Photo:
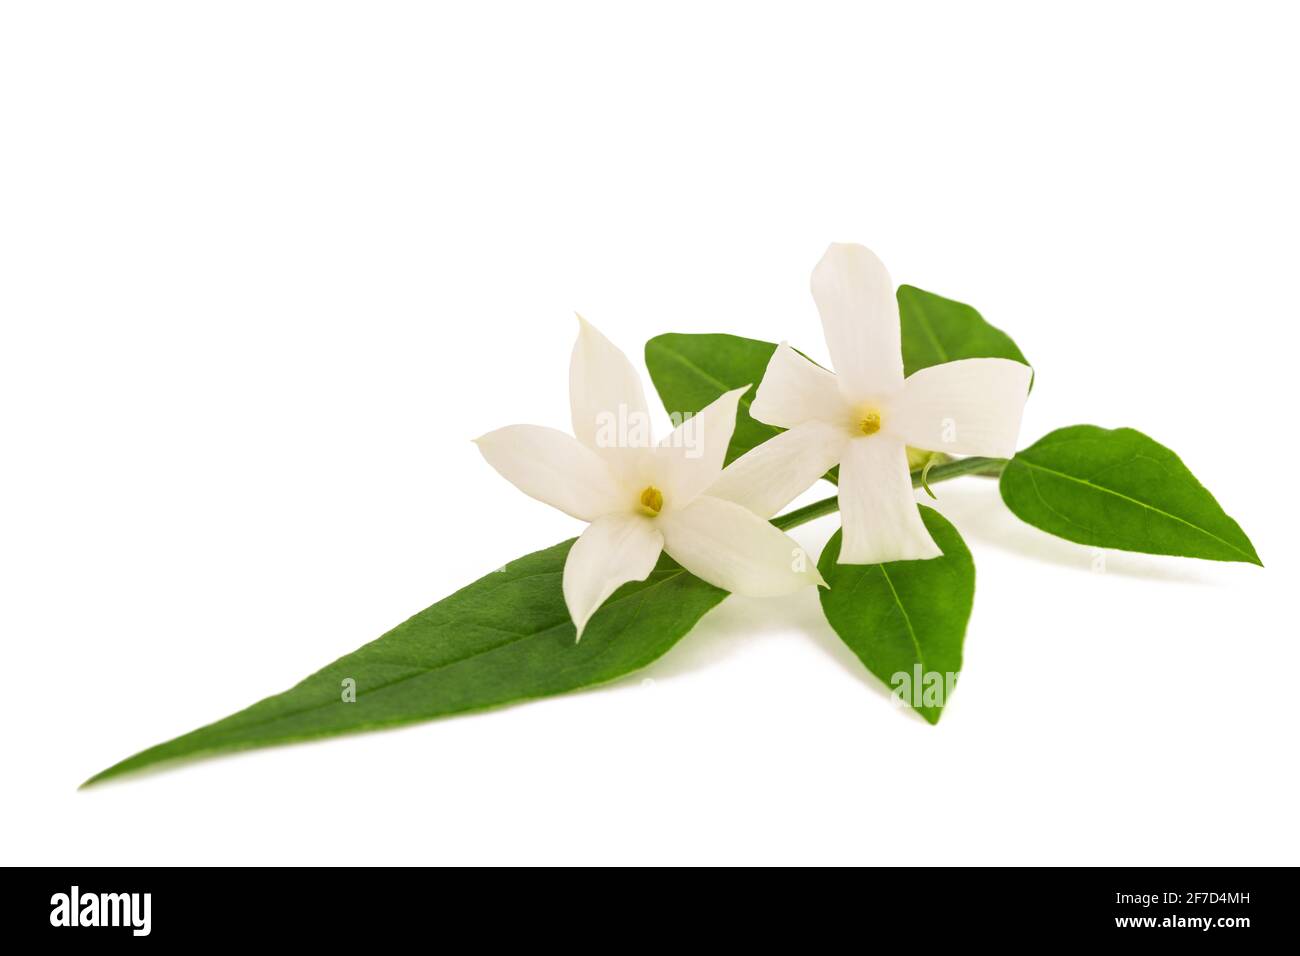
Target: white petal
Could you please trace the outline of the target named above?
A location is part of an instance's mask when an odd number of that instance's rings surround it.
[[[893,282],[883,264],[871,251],[861,245],[836,243],[831,245],[814,270],[812,277],[812,293],[820,313],[828,347],[841,390],[850,401],[878,400],[893,394],[903,383],[903,371],[899,312]]]
[[[719,477],[734,430],[739,399],[751,387],[747,385],[725,393],[696,414],[684,420],[655,450],[655,483],[660,486],[669,507],[680,508],[687,504]]]
[[[839,564],[870,564],[937,557],[943,554],[931,537],[920,516],[910,478],[905,448],[901,441],[881,435],[849,440],[839,473],[839,497],[843,534]]]
[[[580,330],[572,353],[570,369],[570,400],[574,433],[585,446],[598,450],[615,447],[648,447],[652,446],[651,425],[646,400],[639,376],[625,354],[579,315]]]
[[[621,488],[607,464],[599,455],[569,435],[555,429],[530,425],[515,425],[502,428],[475,439],[480,451],[491,466],[526,494],[580,519],[589,521],[601,515],[633,509],[635,500]]]
[[[848,406],[837,385],[835,375],[804,357],[783,342],[772,355],[749,411],[750,415],[761,422],[789,429],[809,420],[838,421],[848,417]]]
[[[704,494],[738,503],[765,519],[774,515],[814,483],[827,471],[839,462],[849,440],[844,429],[838,425],[817,421],[808,421],[765,441],[724,468],[717,480],[705,490]]]
[[[1018,362],[997,358],[976,358],[956,361],[919,370],[906,379],[901,397],[893,405],[894,428],[911,446],[960,455],[981,455],[1008,457],[1015,453],[1020,424],[1032,373],[1030,367]]]
[[[794,540],[744,507],[733,502],[702,495],[682,510],[663,513],[658,522],[664,537],[664,549],[688,571],[708,582],[729,591],[752,596],[778,596],[792,593],[808,585],[824,584],[813,560]]]
[[[563,576],[563,590],[565,601],[580,638],[589,619],[612,593],[626,582],[644,580],[654,568],[663,547],[663,537],[649,518],[634,514],[604,516],[594,521],[573,545],[566,559]]]

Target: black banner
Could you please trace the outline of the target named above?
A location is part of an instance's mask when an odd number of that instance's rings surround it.
[[[680,877],[632,874],[594,879],[579,871],[543,878],[527,874],[515,889],[509,875],[364,868],[312,869],[50,869],[8,870],[5,900],[6,927],[51,943],[146,946],[154,943],[331,942],[352,950],[384,939],[443,938],[449,925],[467,933],[487,930],[493,943],[518,931],[521,942],[546,945],[612,920],[622,926],[618,941],[635,935],[651,942],[687,931],[733,938],[770,932],[857,935],[862,946],[889,940],[908,947],[933,941],[1068,940],[1237,946],[1266,940],[1287,943],[1293,938],[1292,870],[1183,868],[1155,869],[891,869],[820,877],[764,875],[762,890],[752,889],[752,877],[734,874],[694,888]]]

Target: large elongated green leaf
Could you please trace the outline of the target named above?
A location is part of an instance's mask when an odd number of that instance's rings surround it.
[[[1014,456],[999,480],[1002,498],[1010,509],[1025,522],[1063,538],[1091,546],[1228,561],[1262,564],[1250,540],[1174,452],[1138,431],[1126,428],[1108,430],[1087,424],[1058,429]]]
[[[760,422],[749,416],[749,408],[776,344],[727,334],[693,334],[665,333],[650,339],[645,345],[645,359],[651,378],[669,414],[697,413],[725,392],[748,384],[753,386],[741,399],[736,425],[726,458],[727,464],[783,430]]]
[[[724,599],[726,592],[695,578],[665,556],[646,581],[629,583],[618,590],[591,619],[579,644],[562,597],[561,575],[572,540],[523,557],[438,602],[377,639],[310,676],[296,686],[222,720],[136,754],[93,777],[88,784],[165,761],[394,726],[559,693],[615,679],[654,661],[684,636],[705,613]],[[355,681],[355,702],[344,701],[344,681]]]
[[[868,565],[838,565],[842,531],[837,531],[824,548],[817,567],[830,587],[819,592],[827,621],[872,674],[894,688],[896,695],[932,724],[937,723],[961,667],[964,636],[973,603],[975,572],[971,555],[954,527],[938,512],[919,505],[925,525],[944,554],[939,558]]]
[[[902,345],[905,372],[908,376],[920,369],[961,359],[990,357],[1005,358],[1028,364],[1020,350],[1008,335],[990,324],[971,306],[907,285],[901,285],[896,292],[900,309]]]

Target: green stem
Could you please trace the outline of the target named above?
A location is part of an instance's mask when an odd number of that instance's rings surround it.
[[[838,510],[838,496],[831,496],[772,519],[771,523],[781,530],[785,531]]]
[[[955,460],[931,467],[926,481],[931,484],[966,475],[995,476],[1000,475],[1009,459],[978,457],[969,457]],[[772,519],[774,525],[784,531],[837,511],[839,506],[837,496],[831,496]],[[913,488],[921,485],[921,469],[911,473]]]

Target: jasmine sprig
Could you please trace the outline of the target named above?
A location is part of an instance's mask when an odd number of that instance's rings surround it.
[[[679,426],[660,444],[646,430],[602,441],[601,424],[648,412],[638,377],[624,355],[584,322],[569,373],[574,435],[534,426],[509,426],[478,440],[487,461],[522,490],[588,523],[583,536],[509,562],[277,696],[112,765],[86,784],[169,762],[421,721],[565,692],[614,680],[661,657],[731,591],[780,596],[815,583],[827,621],[870,671],[927,722],[937,723],[957,682],[974,595],[974,562],[957,529],[936,511],[917,504],[914,491],[965,476],[997,478],[1002,502],[1020,519],[1048,533],[1091,547],[1262,564],[1245,533],[1172,451],[1135,429],[1077,425],[1059,429],[1018,452],[1016,437],[1031,372],[1017,344],[968,305],[891,281],[875,256],[858,246],[833,246],[814,274],[813,288],[837,377],[787,346],[724,334],[656,336],[646,344],[646,363],[661,398]],[[813,568],[786,532],[843,509],[846,517]],[[771,518],[820,477],[838,485],[836,494]]]

